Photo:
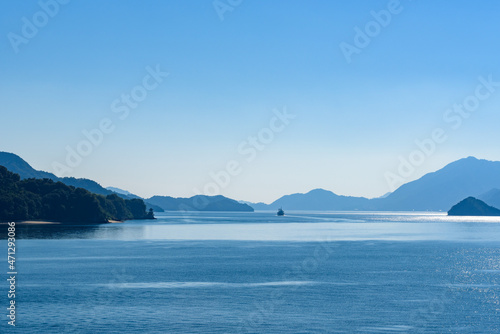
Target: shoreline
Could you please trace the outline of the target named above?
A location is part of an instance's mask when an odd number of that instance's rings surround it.
[[[19,222],[15,222],[16,226],[18,224],[38,225],[43,225],[62,224],[59,222],[41,221],[21,221]],[[0,222],[0,225],[5,225],[9,223],[10,222]]]
[[[15,221],[16,225],[20,224],[25,225],[79,225],[81,224],[68,223],[49,221],[36,221],[33,220],[29,221]],[[109,221],[99,223],[85,224],[83,225],[98,225],[111,223],[114,224],[124,223],[124,221],[114,220],[107,220]],[[11,222],[0,222],[0,225],[6,225],[10,223]]]

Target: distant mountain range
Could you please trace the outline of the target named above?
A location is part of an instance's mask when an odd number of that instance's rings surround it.
[[[413,182],[408,183],[402,186],[385,199],[375,200],[379,201],[378,206],[380,210],[413,210],[446,211],[452,206],[459,201],[470,196],[476,197],[486,193],[495,188],[500,188],[500,162],[495,162],[484,160],[479,160],[473,157],[458,160],[433,173],[427,174],[421,178]]]
[[[263,203],[248,204],[257,210],[276,210],[281,207],[287,210],[321,210],[330,211],[353,210],[400,211],[448,211],[450,207],[467,197],[474,196],[483,200],[490,205],[500,207],[500,162],[494,162],[470,157],[456,161],[433,173],[427,174],[417,180],[406,184],[384,197],[373,199],[369,199],[361,197],[353,197],[341,196],[322,189],[317,189],[305,194],[296,194],[284,196],[268,205]]]
[[[137,198],[141,198],[138,196],[133,194],[128,191],[119,188],[113,187],[106,187],[106,189],[115,193],[123,195],[128,197]]]
[[[500,208],[500,189],[493,189],[489,191],[477,197],[481,200],[483,201],[489,205],[498,208]]]
[[[304,194],[293,194],[284,196],[270,204],[260,203],[240,202],[221,196],[195,196],[191,198],[175,198],[167,196],[156,196],[144,200],[148,208],[152,208],[156,211],[170,210],[177,211],[183,210],[194,211],[231,211],[276,210],[281,207],[287,210],[354,211],[446,211],[460,201],[471,196],[483,201],[491,206],[500,208],[500,162],[481,160],[470,157],[453,162],[435,172],[427,174],[417,180],[405,184],[393,192],[374,199],[338,195],[330,191],[320,189],[316,189]],[[18,156],[12,153],[0,152],[0,165],[4,166],[10,171],[18,174],[23,178],[46,178],[76,187],[80,187],[94,193],[103,195],[116,194],[125,199],[141,198],[123,189],[111,187],[104,188],[94,181],[86,179],[67,178],[59,178],[53,174],[33,169],[29,164]]]
[[[283,196],[269,205],[262,203],[250,204],[255,210],[274,210],[281,207],[291,210],[310,210],[331,211],[354,210],[366,210],[370,205],[370,200],[362,197],[350,197],[337,195],[330,191],[320,189],[316,189],[304,194],[295,194]]]
[[[253,212],[254,208],[223,196],[204,196],[198,195],[190,198],[176,198],[168,196],[154,196],[148,199],[143,199],[148,203],[153,206],[161,209],[161,211],[232,211]],[[140,197],[120,188],[108,187],[106,189],[126,196],[130,198],[140,198]]]
[[[149,202],[159,206],[166,211],[231,211],[252,212],[255,210],[250,206],[222,196],[203,196],[200,195],[189,198],[176,198],[165,196],[155,196],[146,200]]]
[[[104,188],[99,184],[92,180],[81,178],[79,179],[70,177],[60,178],[51,173],[36,170],[20,157],[12,153],[4,152],[0,152],[0,166],[6,167],[9,171],[20,175],[21,179],[35,178],[36,179],[48,179],[61,182],[67,185],[85,189],[93,193],[105,196],[115,194],[124,199],[143,199],[148,209],[151,208],[156,212],[162,212],[166,210],[177,211],[185,210],[190,211],[254,211],[250,206],[241,204],[235,201],[222,196],[206,197],[208,196],[197,196],[190,198],[178,198],[155,196],[152,200],[144,199],[125,190],[113,187]],[[162,205],[155,204],[159,203]]]

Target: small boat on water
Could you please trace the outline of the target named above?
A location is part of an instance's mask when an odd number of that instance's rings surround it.
[[[285,213],[282,208],[280,208],[277,213],[277,216],[284,216],[285,214]]]

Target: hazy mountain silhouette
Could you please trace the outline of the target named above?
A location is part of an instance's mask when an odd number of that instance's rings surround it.
[[[36,170],[20,157],[12,153],[0,152],[0,166],[5,166],[9,171],[20,175],[21,179],[35,178],[38,179],[49,179],[61,182],[67,185],[85,189],[93,193],[101,195],[110,195],[115,194],[124,199],[142,199],[142,198],[127,191],[119,188],[112,187],[104,188],[96,182],[88,179],[68,177],[60,178],[50,173]],[[196,196],[192,198],[181,198],[163,197],[157,196],[154,200],[162,203],[169,210],[185,210],[186,207],[191,207],[190,211],[253,211],[253,208],[247,205],[238,203],[237,201],[220,196],[209,197],[205,196]],[[143,199],[148,209],[152,207],[155,212],[160,212],[164,211],[161,205],[151,202],[153,201]],[[194,205],[197,203],[202,203],[202,205],[198,205],[199,209]]]
[[[304,194],[301,193],[297,194],[287,195],[282,197],[269,205],[261,203],[259,204],[251,204],[252,207],[257,210],[274,210],[281,207],[291,210],[364,210],[370,207],[369,201],[367,198],[359,197],[340,196],[330,191],[322,189],[316,189]]]
[[[113,187],[106,187],[107,190],[114,192],[118,194],[124,195],[128,197],[135,198],[140,198],[140,197],[134,194],[130,193],[130,192],[119,188]]]
[[[448,212],[448,216],[500,216],[500,210],[488,205],[484,202],[473,197],[469,197],[464,200],[453,206]]]
[[[149,202],[148,202],[141,197],[132,193],[129,192],[129,191],[114,187],[107,187],[106,189],[115,193],[119,196],[125,199],[140,199],[144,200],[144,201],[147,206],[148,210],[150,209],[148,208],[152,208],[154,212],[164,212],[164,210],[160,207]]]
[[[427,174],[415,181],[403,185],[386,198],[382,199],[374,199],[375,207],[379,210],[410,211],[412,210],[421,211],[446,211],[453,205],[461,200],[470,196],[478,196],[494,188],[500,188],[500,162],[495,162],[468,157],[454,162],[435,172]]]
[[[469,157],[454,162],[435,172],[427,174],[417,180],[407,183],[385,197],[370,199],[359,197],[352,197],[340,196],[328,191],[320,189],[314,190],[306,194],[296,194],[284,196],[269,205],[261,203],[257,204],[249,204],[257,210],[276,210],[280,207],[289,210],[331,210],[335,211],[346,210],[426,211],[447,211],[452,205],[469,196],[478,196],[485,193],[493,188],[500,188],[500,162],[495,162],[484,160],[479,160],[473,157]]]
[[[483,201],[487,204],[494,207],[499,208],[500,208],[500,189],[495,188],[477,197],[479,199]]]
[[[238,201],[242,204],[245,204],[250,206],[255,210],[261,211],[270,210],[274,210],[274,207],[270,205],[263,203],[264,202],[254,203],[246,201]]]
[[[171,210],[210,211],[230,211],[277,210],[280,206],[287,210],[318,210],[331,211],[354,210],[421,211],[446,211],[452,206],[464,198],[471,196],[477,197],[494,206],[500,206],[500,162],[487,161],[469,157],[454,162],[435,172],[427,174],[417,180],[407,183],[385,197],[370,199],[359,197],[342,196],[326,190],[320,189],[313,190],[305,194],[295,194],[284,196],[270,204],[258,203],[238,202],[222,196],[197,196],[190,198],[179,198],[156,196],[145,201],[147,205],[156,211]],[[88,179],[64,178],[58,178],[53,174],[33,169],[28,163],[13,153],[0,152],[0,164],[6,167],[9,171],[19,174],[22,179],[31,178],[46,178],[72,186],[83,188],[93,193],[104,195],[118,193],[120,197],[127,199],[140,197],[118,188],[105,189],[96,182]],[[202,201],[204,205],[195,204]]]
[[[222,196],[206,196],[198,195],[190,198],[175,198],[167,196],[157,196],[147,199],[147,202],[157,205],[166,211],[231,211],[252,212],[255,210],[250,206]]]

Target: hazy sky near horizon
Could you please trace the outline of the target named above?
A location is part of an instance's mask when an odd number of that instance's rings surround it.
[[[403,178],[408,182],[458,159],[470,156],[500,161],[500,85],[484,86],[478,78],[500,82],[499,58],[500,3],[496,1],[360,1],[219,1],[219,13],[211,1],[66,1],[54,8],[55,0],[27,1],[4,0],[0,23],[1,34],[0,91],[2,113],[0,125],[0,150],[16,153],[36,168],[60,175],[90,178],[104,185],[122,188],[145,197],[156,195],[189,196],[214,190],[212,173],[220,175],[217,193],[240,200],[271,202],[282,195],[322,188],[344,195],[376,197],[388,192],[387,171],[397,175],[401,158],[418,157],[416,140],[430,139],[435,128],[442,129],[447,139]],[[96,130],[104,119],[107,131],[88,148],[82,141],[89,141],[82,132]],[[68,147],[78,153],[78,145],[87,155],[72,167],[67,164]],[[464,102],[471,103],[463,116],[446,110]],[[56,162],[71,168],[65,174],[54,168]],[[355,50],[349,63],[341,48]],[[295,118],[275,119],[285,111]],[[222,177],[229,164],[234,176]]]

